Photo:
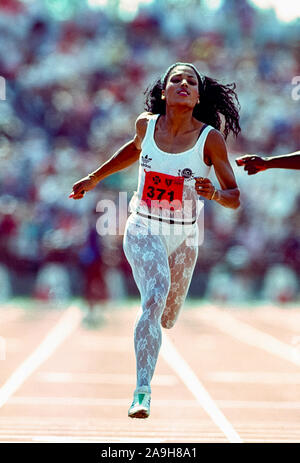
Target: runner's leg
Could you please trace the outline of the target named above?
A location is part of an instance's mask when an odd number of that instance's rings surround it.
[[[172,328],[177,320],[180,310],[184,303],[190,284],[192,277],[198,254],[198,247],[190,237],[187,237],[172,253],[169,257],[169,264],[171,275],[171,284],[167,299],[166,305],[161,320],[161,325],[165,328]]]
[[[136,322],[134,333],[134,340],[136,357],[137,377],[137,388],[143,386],[147,386],[150,393],[151,391],[150,384],[155,368],[161,344],[161,318],[165,305],[170,286],[170,273],[167,253],[161,237],[157,235],[145,234],[141,228],[139,233],[139,226],[130,222],[125,231],[124,240],[124,251],[129,262],[132,268],[134,278],[141,295],[141,302],[142,310],[140,318]]]

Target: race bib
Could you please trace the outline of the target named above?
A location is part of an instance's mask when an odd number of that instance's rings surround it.
[[[146,203],[148,207],[153,207],[166,208],[172,210],[180,210],[182,207],[182,199],[183,193],[184,177],[177,177],[157,172],[149,171],[145,172],[145,181],[142,196],[142,200]]]

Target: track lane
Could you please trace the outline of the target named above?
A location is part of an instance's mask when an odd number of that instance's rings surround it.
[[[105,322],[95,331],[79,326],[44,363],[39,366],[1,409],[0,424],[0,442],[60,442],[64,441],[107,442],[166,442],[229,442],[224,434],[209,417],[179,377],[160,354],[152,387],[151,417],[147,420],[128,420],[127,410],[131,402],[135,376],[135,364],[133,342],[133,328],[137,307],[108,310],[104,316]],[[174,328],[165,332],[177,350],[194,372],[244,442],[300,442],[300,398],[297,385],[292,383],[291,378],[300,371],[298,367],[256,347],[248,345],[219,330],[215,322],[220,316],[220,309],[216,309],[210,321],[202,314],[211,307],[188,308],[188,303]],[[271,324],[262,326],[260,317],[239,311],[237,319],[260,329],[267,328],[270,335],[277,336],[277,328]],[[11,323],[11,336],[17,338],[23,322]],[[31,335],[35,331],[35,346],[42,336],[32,327]],[[47,312],[40,311],[40,317],[46,324]],[[289,326],[283,325],[282,331],[290,332]],[[272,376],[276,378],[273,385]],[[53,311],[50,317],[55,318]],[[281,373],[284,380],[280,381]]]

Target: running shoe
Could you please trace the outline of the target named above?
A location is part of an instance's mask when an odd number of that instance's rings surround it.
[[[128,416],[132,418],[140,418],[144,419],[149,417],[150,413],[150,411],[151,393],[149,393],[149,389],[147,386],[145,386],[138,388],[134,391],[134,398],[131,406],[128,411]]]

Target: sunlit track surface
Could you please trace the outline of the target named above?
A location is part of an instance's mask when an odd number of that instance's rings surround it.
[[[151,429],[144,424],[137,427],[135,423],[128,425],[125,431],[124,426],[124,420],[112,419],[108,426],[100,420],[87,420],[83,419],[78,423],[74,423],[74,419],[65,420],[53,419],[34,419],[29,417],[25,420],[10,419],[0,420],[1,441],[10,441],[63,442],[98,442],[184,442],[227,442],[220,433],[216,432],[208,421],[200,423],[196,421],[185,423],[186,428],[182,429],[182,422],[171,425],[169,421],[153,419]],[[286,423],[260,422],[254,422],[250,425],[241,426],[238,430],[247,442],[295,442],[299,436],[300,425],[291,426]]]
[[[6,341],[6,356],[0,363],[0,442],[107,442],[218,443],[234,441],[235,435],[243,442],[300,442],[300,350],[299,333],[300,310],[267,306],[240,310],[193,303],[187,303],[173,330],[164,330],[164,335],[175,351],[160,355],[152,385],[151,417],[146,420],[129,420],[127,414],[135,384],[135,363],[133,341],[133,327],[138,307],[122,306],[104,310],[102,323],[95,329],[87,329],[82,323],[83,312],[77,307],[60,310],[42,308],[29,311],[15,307],[0,309],[0,334]],[[199,382],[187,382],[168,356],[178,354],[182,360],[182,368],[186,368]],[[212,400],[211,408],[203,407],[200,385]],[[213,407],[225,418],[223,424],[214,417]],[[24,376],[15,379],[16,373]]]
[[[32,439],[40,440],[45,439],[53,440],[56,437],[58,441],[64,436],[70,439],[85,441],[101,441],[105,442],[118,441],[123,442],[127,440],[130,442],[134,441],[138,442],[142,441],[147,442],[174,442],[182,440],[186,442],[205,441],[213,442],[217,440],[221,442],[227,442],[220,432],[216,432],[214,428],[208,420],[201,423],[201,425],[196,421],[187,424],[186,428],[183,430],[180,423],[173,425],[167,420],[163,420],[153,419],[151,424],[143,421],[142,423],[138,422],[128,423],[125,429],[124,419],[112,419],[111,422],[106,424],[100,420],[88,420],[84,419],[79,423],[74,423],[74,420],[50,421],[52,420],[43,421],[28,419],[21,423],[17,420],[13,420],[6,423],[0,422],[1,429],[5,426],[5,432],[1,430],[1,440],[10,440],[13,433],[19,440],[26,439],[28,435]]]

